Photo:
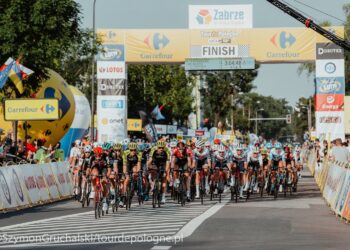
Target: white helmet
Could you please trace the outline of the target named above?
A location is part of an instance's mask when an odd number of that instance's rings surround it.
[[[177,142],[175,141],[171,141],[170,144],[171,149],[172,148],[177,146]]]
[[[223,145],[219,145],[217,149],[219,153],[221,152],[225,152],[225,147]]]
[[[79,139],[75,140],[75,144],[76,146],[80,146],[81,142],[81,140],[77,140]]]
[[[91,145],[86,145],[84,148],[84,152],[87,153],[91,153],[92,152],[92,148]]]
[[[206,141],[205,144],[206,147],[211,145],[209,141]]]
[[[196,140],[195,146],[198,148],[202,148],[204,145],[204,141],[202,140],[198,140],[197,142]]]

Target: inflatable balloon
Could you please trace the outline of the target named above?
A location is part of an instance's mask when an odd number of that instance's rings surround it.
[[[85,95],[76,88],[70,85],[70,89],[71,89],[74,96],[75,104],[75,113],[73,122],[68,132],[64,136],[61,140],[61,146],[65,153],[66,158],[69,153],[71,148],[71,144],[76,140],[82,138],[89,127],[91,115],[90,105]]]
[[[49,77],[46,81],[42,83],[42,86],[36,94],[36,98],[57,98],[59,101],[60,119],[52,121],[27,121],[27,131],[28,135],[33,139],[40,139],[44,140],[45,146],[54,145],[67,133],[73,121],[74,116],[75,112],[75,103],[73,94],[70,87],[67,83],[59,74],[52,70],[48,70]],[[24,122],[20,122],[18,128],[18,138],[25,138],[25,126]]]
[[[4,118],[4,112],[3,105],[0,105],[0,129],[2,129],[4,134],[7,135],[5,134],[11,133],[13,129],[12,126],[12,122],[5,121]]]

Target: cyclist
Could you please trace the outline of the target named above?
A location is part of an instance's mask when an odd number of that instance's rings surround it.
[[[78,195],[78,187],[79,177],[78,175],[80,170],[79,165],[79,161],[81,153],[81,151],[80,147],[81,141],[80,140],[76,140],[74,143],[74,146],[71,148],[70,153],[69,159],[70,169],[72,170],[74,178],[73,177],[74,189],[74,194]]]
[[[265,189],[267,188],[268,180],[269,161],[269,157],[268,150],[265,148],[263,148],[261,151],[262,163],[261,174],[260,178],[264,178],[265,180],[265,185],[264,187],[260,187]]]
[[[290,184],[294,182],[294,175],[295,165],[294,156],[293,154],[291,145],[287,145],[284,147],[285,159],[286,166],[286,170],[288,173],[288,184]]]
[[[102,148],[101,147],[97,147],[93,150],[95,157],[92,163],[92,169],[91,173],[93,188],[95,195],[99,188],[103,189],[102,190],[103,200],[103,208],[105,211],[106,207],[106,198],[108,193],[107,186],[107,163],[103,156],[104,153]]]
[[[195,144],[195,148],[193,151],[193,161],[192,166],[196,171],[196,198],[200,198],[199,190],[201,178],[205,178],[205,189],[208,193],[209,189],[209,180],[208,182],[209,174],[208,167],[211,166],[211,161],[209,157],[209,153],[207,149],[204,148],[204,143],[202,140],[198,140]]]
[[[229,172],[228,171],[228,170],[230,166],[230,161],[225,146],[221,145],[217,146],[217,151],[218,152],[214,153],[213,162],[213,166],[214,172],[211,178],[212,183],[219,183],[220,178],[223,178],[223,184],[227,181]],[[223,192],[223,190],[224,186],[218,186],[217,189],[218,192]]]
[[[180,169],[184,172],[184,179],[185,189],[187,190],[186,195],[188,201],[190,198],[190,186],[188,185],[188,181],[189,175],[188,168],[190,167],[191,161],[191,156],[188,152],[184,142],[180,140],[177,144],[177,147],[174,152],[172,156],[171,166],[174,171],[174,179],[175,177],[174,183],[174,187],[177,188],[180,182],[179,177],[179,173],[178,173]]]
[[[163,140],[159,140],[156,146],[151,149],[150,157],[148,161],[148,167],[150,174],[151,179],[150,177],[151,190],[154,190],[154,181],[156,178],[157,174],[161,174],[162,188],[163,188],[162,192],[162,196],[161,203],[165,205],[166,199],[165,201],[166,183],[166,176],[169,171],[170,153],[169,149],[166,148],[166,144]]]
[[[111,185],[112,189],[111,190],[113,195],[117,195],[113,192],[118,184],[120,188],[120,190],[123,190],[123,159],[122,144],[118,143],[113,146],[113,149],[109,157],[109,161],[113,168],[109,176],[109,178]],[[114,198],[112,201],[114,202]]]
[[[244,153],[243,148],[241,144],[238,144],[235,149],[232,156],[233,170],[235,170],[236,174],[239,175],[240,185],[240,198],[243,198],[243,189],[246,184],[247,180],[246,180],[245,176],[247,169],[247,159],[245,154]]]
[[[89,178],[91,174],[91,168],[92,164],[95,159],[95,158],[92,153],[92,149],[91,145],[86,145],[84,148],[84,154],[80,156],[79,161],[79,170],[81,171],[82,175],[82,183],[81,185],[82,189],[82,193],[83,195],[85,193],[87,186],[86,187],[87,179],[88,178]],[[83,201],[84,198],[82,194],[80,201]]]
[[[260,155],[260,149],[259,147],[255,147],[252,151],[248,158],[248,181],[245,186],[245,191],[252,187],[254,187],[254,191],[257,191],[258,183],[254,176],[252,183],[251,180],[253,175],[257,176],[257,173],[262,165],[262,159]],[[249,187],[249,183],[251,183],[251,187]]]
[[[282,144],[278,142],[276,142],[273,149],[271,151],[270,156],[270,160],[269,165],[271,169],[271,186],[270,193],[273,194],[275,186],[275,178],[277,178],[279,176],[277,175],[280,169],[284,169],[285,167],[285,156],[282,150]],[[277,180],[277,182],[279,181],[281,180]]]
[[[167,182],[169,183],[169,187],[171,187],[175,186],[175,182],[176,178],[175,175],[176,175],[174,171],[174,164],[172,164],[173,157],[174,153],[177,148],[177,141],[173,140],[169,143],[170,151],[170,163],[169,161],[170,168],[170,172],[167,176]]]
[[[137,178],[139,172],[141,168],[142,154],[143,153],[137,151],[138,145],[134,142],[130,142],[128,145],[128,150],[124,151],[123,156],[123,172],[125,176],[124,184],[123,187],[123,191],[124,197],[125,199],[127,188],[128,186],[130,181],[132,181]],[[122,207],[123,203],[121,203]]]

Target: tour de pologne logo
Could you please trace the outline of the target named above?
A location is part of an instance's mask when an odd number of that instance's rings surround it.
[[[11,196],[10,192],[9,187],[6,180],[4,175],[0,169],[0,185],[5,198],[7,200],[8,204],[11,204],[12,202]]]
[[[212,19],[212,15],[211,17],[209,10],[205,9],[201,9],[196,17],[196,19],[199,25],[200,24],[206,24],[206,25],[211,23]]]

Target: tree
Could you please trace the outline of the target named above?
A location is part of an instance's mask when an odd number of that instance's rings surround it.
[[[81,19],[80,16],[80,6],[73,0],[53,0],[49,1],[45,0],[0,0],[0,61],[3,62],[9,57],[20,58],[22,64],[35,72],[24,83],[25,91],[22,96],[27,96],[38,88],[41,81],[47,77],[46,69],[50,68],[58,72],[71,83],[77,82],[85,69],[78,70],[72,74],[67,70],[69,65],[75,64],[81,66],[80,62],[96,51],[91,46],[92,37],[91,32],[83,30],[79,27]],[[14,88],[10,82],[2,91],[7,93],[11,92]],[[20,96],[17,91],[16,96]]]
[[[308,113],[309,103],[311,103],[311,125],[316,123],[315,122],[314,101],[314,99],[312,95],[311,97],[307,98],[301,97],[298,101],[295,107],[295,111],[292,120],[293,130],[299,140],[303,140],[303,136],[305,131],[308,131]]]
[[[204,97],[204,102],[205,116],[209,118],[211,121],[215,121],[213,125],[217,124],[219,120],[225,121],[232,114],[232,110],[236,108],[232,104],[232,100],[237,94],[241,92],[246,93],[253,89],[253,80],[257,77],[259,65],[253,70],[246,70],[224,71],[211,71],[204,74],[207,87],[202,90],[202,93]]]
[[[192,110],[192,103],[193,99],[191,95],[194,84],[194,80],[192,76],[186,76],[186,73],[183,67],[179,65],[129,65],[128,70],[128,117],[139,117],[138,110],[144,110],[149,113],[150,113],[156,105],[164,105],[162,113],[166,118],[165,123],[171,123],[174,121],[178,122],[180,125],[184,124]]]

